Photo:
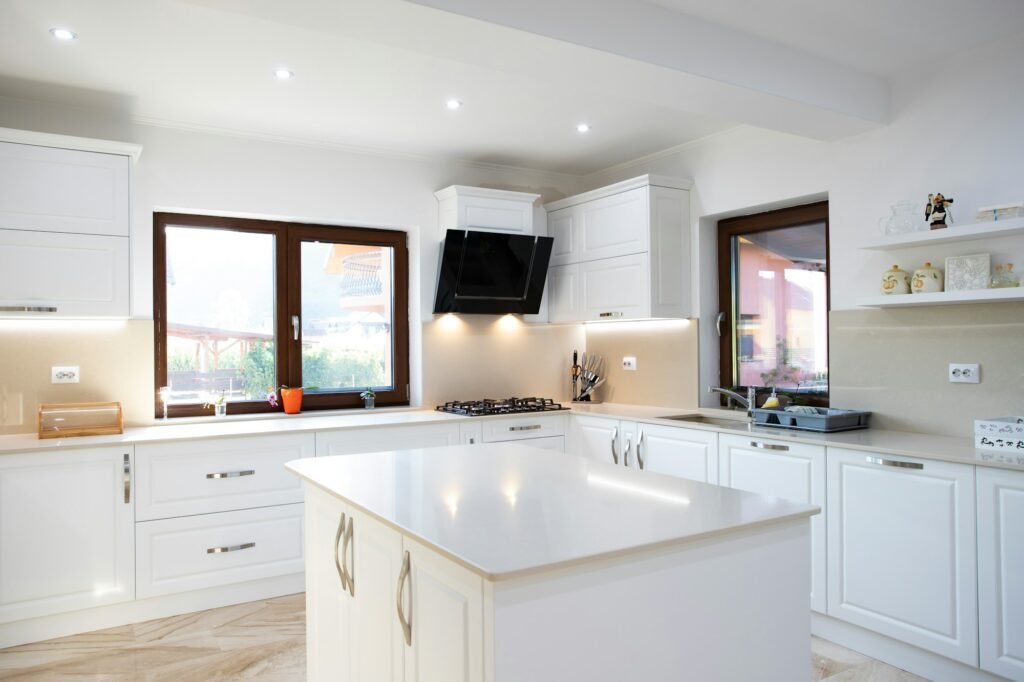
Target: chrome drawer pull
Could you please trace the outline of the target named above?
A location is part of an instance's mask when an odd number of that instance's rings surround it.
[[[619,318],[623,316],[623,312],[603,312],[598,314],[600,318]]]
[[[867,456],[866,461],[871,464],[900,468],[904,468],[918,470],[924,470],[924,464],[917,462],[909,462],[897,460],[893,460],[869,456]]]
[[[207,548],[207,554],[216,554],[233,552],[253,548],[257,545],[254,541],[232,546],[217,547]]]
[[[636,455],[639,467],[642,471],[645,467],[645,462],[641,453],[641,448],[643,443],[644,437],[644,431],[641,429],[638,436],[636,444]]]
[[[519,431],[524,431],[537,430],[543,428],[543,426],[539,424],[534,425],[512,426],[507,429],[512,432]]]
[[[789,446],[776,444],[762,443],[751,441],[750,443],[750,447],[766,450],[779,451],[787,451],[790,449]]]
[[[130,458],[129,454],[124,454],[123,463],[123,480],[124,504],[129,504],[131,497],[131,471]]]
[[[207,479],[222,479],[242,477],[247,476],[251,476],[255,474],[255,470],[241,470],[237,471],[212,473],[205,474]]]
[[[629,459],[630,453],[632,448],[631,437],[627,436],[625,441],[625,445],[623,459],[623,463],[625,467],[629,467]]]
[[[410,576],[411,568],[411,560],[409,551],[405,551],[402,565],[398,581],[397,598],[397,612],[406,645],[411,647],[412,643],[412,620],[413,614],[412,585],[411,580],[408,580],[410,594],[408,615],[406,615],[404,607],[404,593],[407,580]]]
[[[619,459],[618,454],[616,450],[616,446],[618,435],[618,427],[614,427],[611,436],[611,452],[614,464],[619,464]]]
[[[53,313],[57,313],[57,308],[52,306],[0,306],[0,312],[20,312]]]

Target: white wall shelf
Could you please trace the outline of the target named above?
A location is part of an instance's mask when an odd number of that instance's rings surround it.
[[[993,302],[1009,302],[1024,301],[1024,286],[1015,288],[986,289],[963,291],[951,291],[934,293],[891,295],[879,294],[862,300],[858,303],[859,307],[880,308],[912,307],[957,304],[963,304]]]
[[[882,251],[950,243],[980,239],[1024,235],[1024,217],[1005,220],[984,222],[961,226],[954,226],[943,229],[919,232],[889,237],[884,240],[860,247],[865,250],[878,250]]]

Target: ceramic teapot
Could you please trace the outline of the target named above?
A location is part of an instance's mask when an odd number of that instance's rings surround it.
[[[897,294],[907,294],[911,293],[911,279],[909,274],[897,265],[893,265],[892,268],[883,273],[881,283],[881,293],[889,295]]]
[[[943,271],[932,266],[931,262],[925,262],[924,267],[915,270],[912,279],[912,291],[914,294],[925,293],[934,293],[943,291]]]

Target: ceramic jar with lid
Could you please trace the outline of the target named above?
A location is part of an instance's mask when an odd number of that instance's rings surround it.
[[[943,271],[932,266],[931,262],[925,262],[924,266],[916,270],[913,275],[911,283],[912,292],[916,294],[921,293],[935,293],[943,291]]]
[[[892,268],[883,273],[881,283],[881,293],[889,295],[907,294],[911,293],[911,279],[909,274],[897,265],[893,265]]]

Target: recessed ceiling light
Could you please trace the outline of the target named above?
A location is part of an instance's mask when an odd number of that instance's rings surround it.
[[[463,107],[463,102],[455,98],[451,98],[446,101],[446,107],[450,110],[454,111],[459,109]]]
[[[56,27],[49,30],[50,34],[56,39],[62,41],[72,41],[78,38],[77,34],[69,29]]]
[[[586,123],[580,123],[576,126],[576,130],[580,133],[588,133],[591,129],[590,125]]]
[[[286,68],[276,68],[274,72],[275,77],[280,80],[290,80],[294,78],[295,74],[290,70]]]

